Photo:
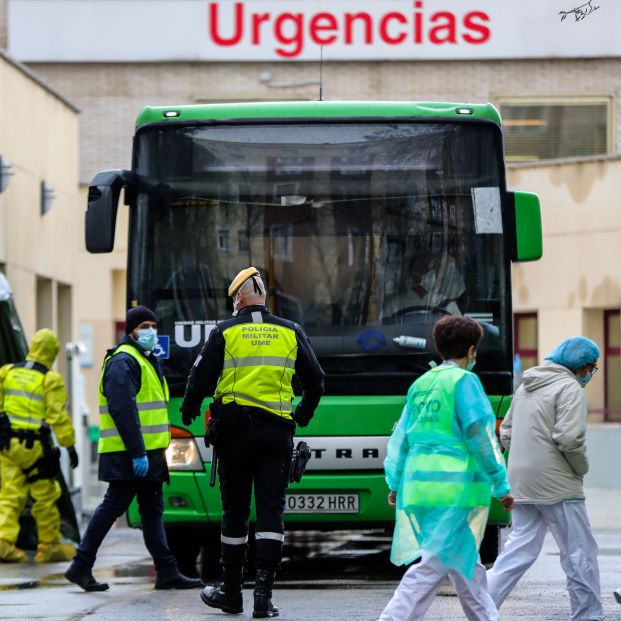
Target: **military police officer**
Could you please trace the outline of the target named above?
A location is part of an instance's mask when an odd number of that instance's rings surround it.
[[[302,328],[293,322],[272,315],[265,306],[266,290],[257,268],[250,267],[240,271],[227,290],[234,303],[234,318],[220,323],[213,329],[190,373],[182,406],[183,423],[188,426],[199,414],[204,397],[213,395],[214,401],[210,406],[210,416],[218,421],[215,446],[219,459],[219,472],[223,511],[221,530],[223,581],[219,587],[205,588],[201,594],[204,604],[230,613],[241,613],[243,609],[242,595],[243,569],[246,558],[251,497],[254,484],[256,515],[256,576],[253,617],[261,618],[278,616],[278,609],[270,602],[275,574],[281,560],[284,537],[283,512],[296,423],[304,428],[310,421],[322,395],[324,374]],[[295,374],[303,387],[302,400],[292,412],[292,379]]]

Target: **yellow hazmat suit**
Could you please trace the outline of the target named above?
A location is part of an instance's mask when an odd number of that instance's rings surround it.
[[[24,470],[32,466],[43,454],[43,447],[40,441],[36,440],[30,448],[23,439],[11,437],[8,449],[0,451],[0,560],[22,562],[27,560],[26,554],[15,546],[19,532],[19,517],[26,504],[29,494],[33,497],[32,513],[37,526],[39,543],[35,561],[42,562],[69,560],[75,553],[73,546],[60,543],[60,516],[56,503],[61,494],[60,486],[55,478],[43,478],[29,483]],[[63,380],[59,373],[49,370],[55,360],[60,348],[59,340],[50,329],[42,329],[35,333],[24,365],[4,365],[0,370],[0,409],[9,419],[12,433],[22,431],[38,433],[42,426],[51,427],[60,446],[71,447],[75,444],[75,435],[71,420],[66,409],[67,394]]]

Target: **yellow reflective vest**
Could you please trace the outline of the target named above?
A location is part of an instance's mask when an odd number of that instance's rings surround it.
[[[222,372],[217,385],[214,398],[225,403],[235,402],[240,405],[257,407],[288,420],[292,419],[292,401],[294,397],[292,386],[298,347],[295,329],[271,323],[263,323],[260,311],[250,314],[251,322],[236,324],[224,330],[225,350]]]
[[[168,385],[164,377],[162,382],[156,371],[146,357],[129,345],[123,344],[116,348],[113,353],[104,360],[99,386],[100,437],[98,447],[98,453],[107,453],[127,450],[125,445],[115,425],[114,420],[108,411],[108,402],[103,390],[103,380],[106,367],[112,356],[121,353],[130,354],[141,367],[141,386],[136,398],[136,404],[140,421],[140,429],[143,437],[146,450],[151,450],[168,447],[170,443],[170,428],[167,404],[169,397]]]
[[[28,429],[37,430],[44,424],[46,411],[45,402],[45,372],[41,370],[41,365],[31,362],[26,362],[24,366],[20,364],[11,366],[7,371],[3,383],[3,408],[10,421],[12,428],[17,429]]]

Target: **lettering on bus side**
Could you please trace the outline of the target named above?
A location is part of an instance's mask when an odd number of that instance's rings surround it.
[[[334,457],[337,459],[352,459],[354,456],[354,451],[350,448],[336,448],[334,451]],[[375,448],[362,448],[359,456],[363,459],[379,459],[379,449]],[[310,448],[313,459],[322,459],[328,456],[324,455],[328,450],[324,448]]]
[[[386,456],[388,435],[362,436],[344,436],[326,435],[324,436],[307,436],[294,438],[294,444],[298,441],[303,439],[309,446],[311,453],[311,458],[308,463],[307,470],[317,472],[335,470],[353,470],[379,471],[383,469],[383,461]],[[197,442],[204,462],[211,462],[211,451],[205,447],[203,442]]]
[[[203,342],[207,341],[211,332],[216,325],[216,321],[176,321],[174,331],[174,345],[184,348],[191,348],[199,346]]]

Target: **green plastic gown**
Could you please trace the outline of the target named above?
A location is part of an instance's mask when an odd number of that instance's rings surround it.
[[[390,489],[397,492],[396,522],[391,555],[392,563],[399,565],[411,563],[422,555],[422,550],[436,557],[448,567],[471,579],[478,559],[478,552],[487,521],[491,495],[500,498],[510,492],[505,465],[494,431],[495,416],[478,377],[452,363],[445,363],[426,373],[410,386],[403,412],[389,440],[385,463],[386,479]]]

